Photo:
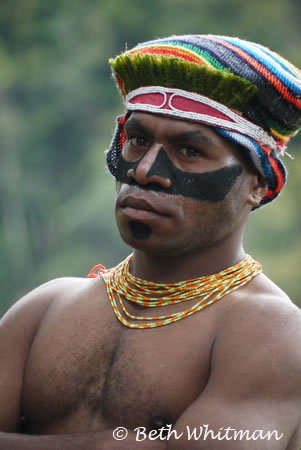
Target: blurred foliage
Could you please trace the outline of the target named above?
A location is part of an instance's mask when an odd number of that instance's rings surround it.
[[[19,297],[37,285],[54,277],[74,275],[83,277],[94,264],[101,263],[110,266],[120,261],[130,250],[121,242],[114,220],[114,181],[105,171],[103,150],[108,146],[114,127],[115,116],[123,109],[107,63],[108,58],[139,42],[172,34],[189,33],[210,33],[236,35],[269,46],[301,67],[299,19],[301,6],[298,0],[254,0],[248,3],[237,0],[154,0],[150,1],[130,0],[125,3],[118,0],[54,0],[48,2],[37,0],[0,0],[0,138],[1,142],[0,201],[0,226],[1,294],[0,315]],[[301,233],[301,218],[297,198],[301,186],[300,177],[301,171],[300,138],[295,138],[295,145],[289,150],[296,155],[294,162],[288,160],[290,175],[286,190],[275,203],[251,215],[246,241],[246,250],[262,262],[266,273],[300,305],[299,280]]]

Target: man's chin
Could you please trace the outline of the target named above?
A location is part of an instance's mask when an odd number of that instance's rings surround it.
[[[130,221],[129,224],[130,231],[134,239],[138,240],[139,241],[144,241],[148,240],[151,236],[152,232],[152,227],[142,222],[134,221]]]
[[[126,244],[135,249],[151,249],[154,244],[154,240],[152,234],[152,230],[150,226],[139,222],[132,221],[126,229],[119,228],[120,235],[122,239]]]

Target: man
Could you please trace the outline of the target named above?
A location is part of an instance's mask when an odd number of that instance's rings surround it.
[[[29,450],[78,449],[258,450],[298,450],[301,442],[301,396],[300,311],[275,284],[263,275],[260,264],[244,253],[242,241],[249,212],[277,198],[285,182],[285,169],[280,159],[289,140],[301,126],[301,73],[297,68],[266,48],[238,39],[213,36],[176,36],[142,44],[111,61],[115,78],[126,100],[126,114],[119,119],[107,158],[108,168],[117,180],[116,219],[122,238],[135,249],[133,254],[114,269],[95,268],[88,279],[61,279],[52,281],[36,289],[15,305],[2,320],[0,331],[0,448]]]

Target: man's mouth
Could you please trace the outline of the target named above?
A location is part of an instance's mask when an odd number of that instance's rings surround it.
[[[127,197],[124,202],[126,204],[123,206],[136,209],[149,211],[158,213],[157,212],[156,208],[149,202],[144,199],[132,197]]]
[[[164,217],[168,216],[165,214],[150,202],[145,199],[137,198],[133,196],[127,196],[121,203],[121,207],[124,214],[128,216],[128,218],[132,220],[139,221],[155,220]]]

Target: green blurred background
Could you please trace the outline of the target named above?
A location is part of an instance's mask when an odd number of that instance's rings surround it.
[[[0,231],[1,291],[0,316],[18,298],[41,283],[60,276],[85,276],[93,265],[100,263],[111,266],[120,261],[130,251],[119,238],[113,215],[114,183],[104,168],[104,151],[108,146],[114,127],[115,117],[124,110],[111,76],[107,60],[125,49],[145,40],[181,33],[208,33],[234,35],[259,42],[270,47],[301,67],[300,36],[301,0],[254,0],[247,2],[240,0],[126,0],[1,0],[0,5],[0,165]],[[251,215],[245,249],[263,263],[265,272],[290,295],[294,302],[301,307],[300,280],[301,217],[298,199],[301,191],[301,135],[288,148],[295,160],[286,160],[290,174],[286,189],[276,202]]]

